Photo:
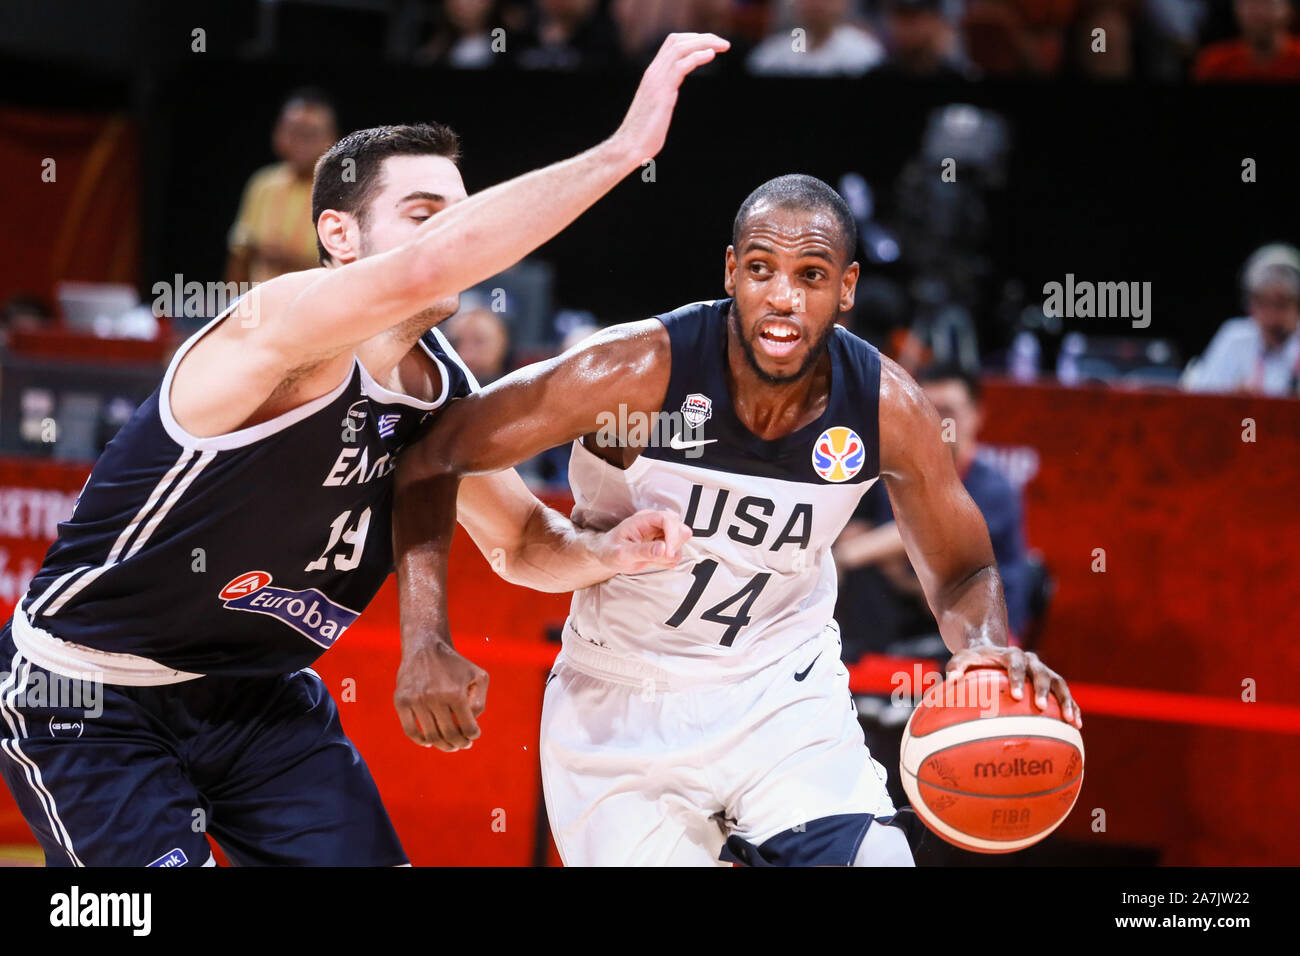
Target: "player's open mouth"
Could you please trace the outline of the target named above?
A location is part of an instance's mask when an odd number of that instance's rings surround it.
[[[779,358],[787,356],[796,348],[802,337],[800,329],[795,325],[785,322],[776,321],[764,323],[759,330],[758,341],[764,352],[772,357]]]

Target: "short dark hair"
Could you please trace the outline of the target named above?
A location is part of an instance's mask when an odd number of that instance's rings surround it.
[[[403,155],[433,155],[445,157],[455,163],[459,158],[460,143],[457,134],[448,127],[434,122],[408,125],[384,126],[352,132],[337,142],[316,163],[312,192],[312,221],[316,226],[323,211],[331,209],[351,214],[364,224],[365,210],[380,185],[383,161],[389,157]],[[320,261],[323,266],[331,259],[317,235],[317,244]]]
[[[802,174],[788,174],[767,181],[751,192],[741,205],[733,222],[732,245],[737,245],[741,233],[756,206],[762,203],[769,203],[779,208],[791,208],[808,211],[826,211],[835,219],[840,231],[841,246],[845,254],[846,261],[852,260],[857,248],[857,226],[849,206],[836,190],[818,178]]]
[[[973,403],[978,403],[982,398],[982,385],[978,374],[955,362],[938,362],[922,367],[915,376],[917,382],[923,385],[951,381],[961,381]]]

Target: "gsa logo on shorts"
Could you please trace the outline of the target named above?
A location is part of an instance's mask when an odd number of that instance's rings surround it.
[[[825,480],[838,483],[850,480],[859,473],[865,462],[865,444],[856,432],[845,426],[834,426],[824,431],[813,444],[812,465],[817,474]]]
[[[80,738],[84,732],[85,726],[83,721],[60,721],[52,717],[49,722],[49,727],[50,735],[54,737],[73,737]]]
[[[257,570],[244,573],[231,580],[218,594],[226,609],[264,614],[278,619],[322,647],[329,648],[358,617],[359,613],[335,603],[320,591],[314,588],[299,590],[271,586],[272,577],[268,572]]]

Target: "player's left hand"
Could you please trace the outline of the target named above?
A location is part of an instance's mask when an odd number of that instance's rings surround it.
[[[682,547],[692,536],[692,530],[682,522],[681,517],[671,511],[646,509],[636,512],[602,535],[596,554],[603,564],[614,574],[635,573],[674,567],[680,561]]]
[[[1031,679],[1034,688],[1036,705],[1041,711],[1046,709],[1048,691],[1052,692],[1059,702],[1064,719],[1081,729],[1082,723],[1081,712],[1071,696],[1067,683],[1062,677],[1043,663],[1036,654],[1014,646],[1004,647],[986,644],[966,648],[954,654],[946,666],[947,677],[957,679],[970,667],[990,665],[1001,667],[1008,671],[1011,696],[1018,701],[1023,697],[1026,675]]]

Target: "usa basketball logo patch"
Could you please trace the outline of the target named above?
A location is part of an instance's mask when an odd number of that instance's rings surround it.
[[[681,407],[681,411],[686,422],[692,428],[697,428],[710,418],[712,414],[712,404],[711,399],[701,393],[692,393],[686,397]]]
[[[813,444],[812,465],[817,474],[826,481],[839,483],[850,480],[860,472],[865,462],[865,444],[857,433],[848,427],[836,426],[824,431]]]

